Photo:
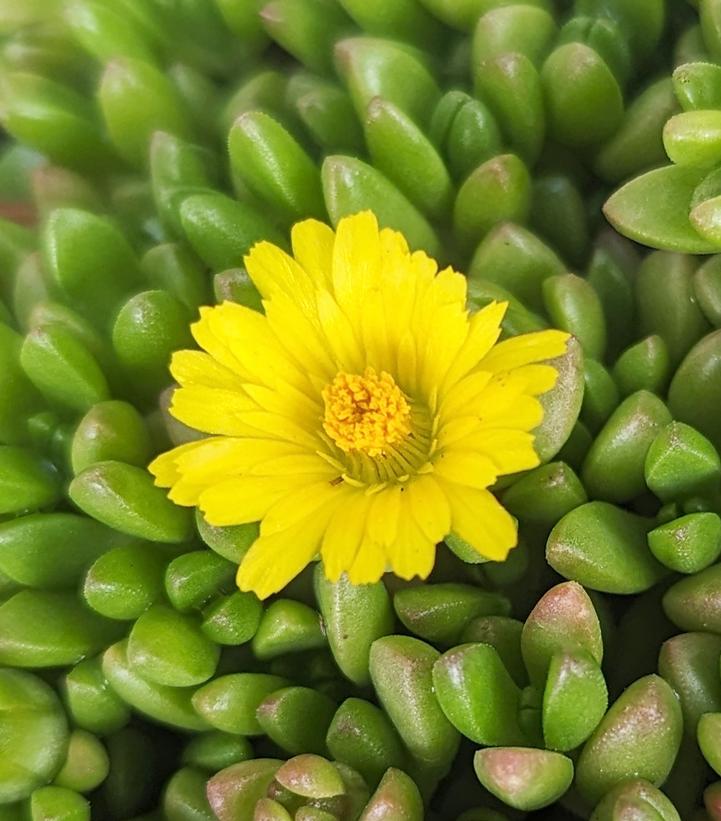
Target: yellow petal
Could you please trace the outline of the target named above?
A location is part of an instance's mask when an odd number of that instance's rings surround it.
[[[253,475],[276,476],[289,475],[306,476],[319,476],[331,481],[337,479],[339,472],[337,467],[331,464],[316,453],[306,452],[300,453],[288,453],[260,462],[249,470]]]
[[[237,584],[242,591],[253,591],[259,598],[264,599],[282,589],[315,558],[324,532],[332,511],[326,508],[302,520],[289,529],[275,532],[265,535],[261,534],[242,560],[237,573]]]
[[[545,330],[521,335],[504,341],[495,346],[482,360],[479,364],[480,369],[496,372],[510,370],[526,365],[551,359],[560,356],[565,352],[569,334],[558,330]]]
[[[209,524],[216,526],[234,525],[260,521],[276,501],[303,482],[303,477],[284,477],[242,476],[230,479],[211,486],[204,490],[200,496],[198,504]]]
[[[155,478],[155,484],[160,487],[170,487],[181,478],[177,463],[182,456],[200,447],[206,440],[200,440],[183,444],[172,449],[160,455],[153,460],[147,468]]]
[[[426,578],[432,569],[435,558],[436,541],[425,536],[416,522],[407,500],[402,507],[399,519],[398,531],[394,542],[386,548],[389,562],[394,573],[401,578],[408,580],[417,575],[421,578]]]
[[[371,211],[365,211],[341,220],[337,226],[335,242],[333,250],[333,294],[341,309],[356,328],[363,307],[366,290],[374,286],[380,276],[381,262],[381,246],[377,220]]]
[[[313,219],[307,219],[294,225],[291,232],[291,240],[294,257],[312,280],[317,289],[326,289],[332,287],[332,270],[333,248],[335,237],[333,230],[325,224]]]
[[[383,546],[392,543],[396,536],[401,503],[401,486],[394,484],[376,493],[371,497],[372,501],[368,515],[368,533],[371,541]]]
[[[545,365],[528,365],[515,370],[492,375],[484,371],[476,372],[464,378],[450,389],[442,403],[439,412],[441,423],[440,430],[457,418],[473,416],[481,422],[491,425],[504,417],[510,419],[511,414],[520,421],[506,423],[506,427],[525,427],[529,420],[535,420],[529,429],[536,426],[540,420],[535,418],[543,411],[537,400],[529,398],[548,390],[555,382],[558,376],[555,368]]]
[[[532,396],[515,396],[508,404],[488,405],[478,417],[481,426],[485,428],[498,427],[531,431],[539,425],[543,418],[543,407],[538,399]]]
[[[387,327],[388,343],[392,350],[397,349],[403,336],[408,334],[412,339],[413,314],[417,293],[428,287],[426,283],[418,276],[411,255],[401,255],[395,249],[383,255],[382,282],[379,291],[383,305],[383,313]]]
[[[379,544],[367,539],[360,545],[353,563],[348,573],[349,582],[356,585],[369,584],[378,582],[386,571],[387,567],[387,558],[385,550]]]
[[[457,355],[467,335],[467,319],[464,307],[458,304],[439,306],[435,312],[432,324],[422,332],[419,341],[419,352],[420,372],[419,387],[423,396],[427,397],[438,390]]]
[[[460,485],[448,485],[444,488],[451,507],[451,531],[468,543],[482,556],[491,560],[500,561],[505,559],[509,551],[517,542],[517,527],[514,520],[489,491],[476,489]]]
[[[477,416],[460,415],[451,418],[440,427],[437,437],[437,446],[438,450],[444,450],[454,445],[459,441],[477,432],[479,428],[479,420]]]
[[[247,395],[262,409],[274,414],[285,416],[310,428],[314,427],[323,414],[323,410],[319,395],[315,401],[304,393],[286,384],[280,384],[273,388],[249,383],[245,383],[244,388]]]
[[[248,397],[238,392],[199,386],[175,389],[172,397],[170,412],[175,418],[194,429],[210,433],[229,436],[253,435],[254,430],[241,419],[243,413],[257,409],[257,405]]]
[[[467,336],[450,368],[445,375],[442,393],[468,374],[488,353],[497,341],[501,331],[500,325],[505,315],[508,306],[508,302],[492,302],[470,317]]]
[[[199,346],[210,355],[213,359],[233,373],[247,377],[243,367],[230,350],[224,339],[219,338],[211,327],[210,318],[217,308],[204,306],[199,309],[200,319],[190,326],[191,333]]]
[[[266,306],[266,316],[271,327],[287,354],[306,373],[322,377],[323,384],[331,380],[337,369],[331,353],[331,348],[321,329],[319,319],[312,320],[300,310],[291,295],[278,293]]]
[[[509,474],[533,468],[540,464],[540,460],[534,449],[534,436],[526,431],[500,428],[481,428],[475,433],[470,435],[456,444],[456,448],[480,452],[493,462],[499,475]]]
[[[438,482],[432,475],[423,475],[410,482],[407,489],[407,503],[417,525],[424,536],[434,544],[439,542],[449,533],[451,517],[450,507],[445,494]]]
[[[321,291],[318,295],[318,310],[321,324],[336,362],[338,370],[343,370],[349,373],[361,373],[364,366],[364,358],[359,341],[352,324],[332,295],[326,291]]]
[[[307,382],[303,374],[286,352],[278,340],[265,316],[244,306],[229,302],[214,308],[204,316],[214,337],[222,341],[239,365],[239,369],[245,380],[273,386],[279,381],[286,382],[297,387],[303,387]]]
[[[170,371],[176,381],[183,386],[201,385],[207,387],[229,390],[241,390],[243,382],[240,377],[209,354],[201,351],[187,350],[181,350],[174,353],[171,360]]]
[[[326,577],[331,581],[336,582],[344,572],[349,572],[353,565],[361,545],[365,539],[369,508],[373,501],[361,491],[347,487],[344,493],[344,501],[337,507],[330,520],[322,541],[321,553]]]
[[[360,331],[366,363],[378,371],[392,371],[395,366],[395,355],[393,347],[389,340],[388,328],[393,319],[386,316],[383,296],[380,290],[372,290],[367,293],[363,310],[360,315]]]
[[[396,263],[399,257],[404,256],[409,254],[409,246],[403,234],[391,228],[382,228],[379,233],[380,237],[382,254],[385,266],[387,259],[387,267],[393,267]]]
[[[437,275],[437,263],[422,252],[415,252],[411,257],[412,265],[412,276],[417,279],[416,286],[416,297],[413,309],[412,325],[414,333],[422,339],[433,324],[434,318],[440,308],[447,305],[454,305],[461,310],[465,310],[465,296],[460,296],[460,292],[465,293],[465,277],[448,269]],[[454,300],[453,295],[455,290],[459,290],[459,295]]]
[[[444,396],[439,409],[439,416],[441,420],[448,420],[461,415],[468,415],[468,406],[482,396],[485,389],[494,375],[489,372],[477,371],[466,376],[451,387]]]
[[[439,455],[433,459],[434,471],[440,478],[448,481],[462,484],[481,489],[485,489],[493,484],[498,476],[498,469],[492,460],[484,453],[475,452],[467,449],[462,446],[465,440],[461,440],[461,445],[453,448],[444,449]]]
[[[331,507],[334,511],[347,497],[344,486],[335,484],[324,478],[316,482],[314,476],[304,478],[290,492],[279,499],[267,512],[261,524],[261,535],[269,535],[274,532],[288,529],[296,525],[300,521],[314,515],[322,508]]]
[[[522,380],[524,384],[524,392],[534,396],[543,394],[552,389],[556,384],[558,377],[558,371],[553,367],[549,365],[531,364],[516,369],[510,373],[515,379]]]
[[[272,299],[276,292],[280,292],[293,294],[301,309],[313,313],[315,284],[307,272],[290,256],[278,247],[266,241],[262,241],[255,244],[244,259],[249,276],[264,299]]]
[[[402,389],[410,394],[415,394],[418,382],[417,353],[415,341],[410,331],[406,331],[400,338],[397,353],[397,361],[396,372],[398,376],[398,384]]]
[[[294,420],[284,416],[260,410],[244,412],[240,421],[248,426],[251,431],[251,435],[259,435],[271,438],[283,439],[302,448],[309,449],[314,452],[323,444],[320,435],[320,424],[317,429],[310,430]]]
[[[251,438],[216,437],[205,440],[204,446],[193,449],[180,457],[177,463],[179,472],[189,481],[198,484],[210,485],[239,474],[253,470],[257,473],[266,465],[280,458],[292,458],[302,453],[298,448],[282,440]],[[322,461],[316,455],[314,461],[318,466],[322,465]]]

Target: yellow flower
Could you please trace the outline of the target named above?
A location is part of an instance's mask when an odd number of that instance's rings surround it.
[[[174,392],[171,413],[184,424],[212,435],[159,456],[150,467],[158,485],[170,488],[169,497],[179,505],[198,506],[210,524],[220,526],[260,521],[260,534],[240,564],[237,584],[263,598],[278,591],[320,554],[328,579],[337,580],[344,571],[353,583],[376,582],[388,569],[405,579],[431,573],[437,543],[453,532],[489,559],[502,560],[517,541],[516,524],[488,489],[499,476],[538,466],[532,431],[542,422],[543,408],[536,397],[554,386],[557,370],[541,362],[563,354],[568,335],[551,329],[497,343],[506,303],[493,303],[471,316],[466,309],[466,279],[449,268],[438,273],[436,263],[422,252],[411,253],[399,232],[378,228],[375,216],[367,212],[341,220],[336,231],[312,219],[293,226],[293,258],[269,242],[258,243],[246,258],[247,271],[264,299],[265,315],[233,303],[202,309],[191,331],[202,351],[179,351],[172,358],[171,371],[180,386]]]

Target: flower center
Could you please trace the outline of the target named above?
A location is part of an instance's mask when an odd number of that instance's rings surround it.
[[[390,375],[384,371],[379,374],[372,367],[367,367],[362,375],[339,372],[330,384],[325,387],[322,393],[325,404],[323,428],[340,449],[347,453],[358,452],[374,457],[382,456],[387,448],[404,440],[411,431],[411,408],[403,393]]]

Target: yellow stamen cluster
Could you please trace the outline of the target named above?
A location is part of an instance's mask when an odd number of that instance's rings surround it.
[[[406,438],[410,432],[410,406],[403,393],[388,372],[377,373],[372,367],[367,367],[362,375],[340,372],[322,391],[325,407],[323,427],[332,440],[345,452],[358,451],[373,457],[381,456],[388,446],[396,444]]]

